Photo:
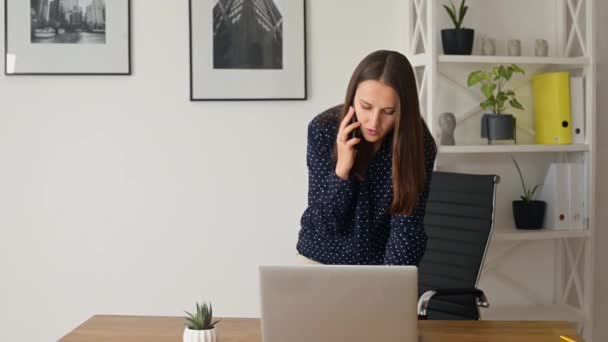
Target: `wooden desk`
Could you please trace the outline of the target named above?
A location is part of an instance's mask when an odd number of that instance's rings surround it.
[[[565,335],[579,342],[583,341],[568,322],[497,321],[419,321],[420,342],[453,342],[457,341],[478,342],[561,342],[559,335]],[[105,316],[97,315],[88,320],[60,340],[60,342],[170,342],[182,342],[184,319],[180,317],[113,316]],[[225,318],[218,325],[221,335],[221,342],[261,342],[260,320],[249,318]]]

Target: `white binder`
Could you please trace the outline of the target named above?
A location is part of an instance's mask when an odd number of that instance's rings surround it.
[[[584,78],[579,76],[570,76],[571,113],[572,141],[575,144],[585,144],[585,105],[584,82]]]
[[[560,230],[581,230],[585,229],[586,223],[585,184],[586,184],[583,164],[579,163],[571,163],[561,162],[551,164],[545,177],[544,184],[541,186],[539,195],[537,199],[547,202],[547,209],[543,227],[547,229]]]

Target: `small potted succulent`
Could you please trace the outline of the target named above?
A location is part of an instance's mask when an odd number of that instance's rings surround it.
[[[455,5],[450,1],[450,6],[444,4],[443,6],[454,24],[455,28],[449,29],[441,29],[442,46],[445,54],[452,55],[471,55],[473,46],[474,36],[474,29],[463,28],[462,24],[468,8],[465,4],[466,0],[462,0],[459,9],[457,10]]]
[[[516,200],[512,202],[513,213],[516,226],[519,229],[538,229],[542,228],[546,210],[546,202],[532,199],[539,185],[535,185],[532,189],[526,187],[521,170],[516,160],[512,157],[511,157],[517,169],[521,182],[523,190],[523,195],[520,196],[521,200]]]
[[[507,104],[516,109],[523,110],[523,106],[517,101],[515,91],[505,89],[506,84],[510,81],[514,73],[526,73],[519,66],[512,64],[508,66],[499,65],[494,67],[491,71],[479,70],[473,71],[469,74],[467,82],[468,86],[471,87],[481,83],[481,91],[486,99],[480,103],[480,107],[486,110],[490,110],[493,113],[486,113],[482,116],[481,127],[481,138],[488,138],[488,143],[491,144],[492,140],[515,140],[515,132],[516,124],[514,115],[504,113],[507,107]]]
[[[200,305],[196,302],[196,314],[185,312],[187,314],[186,318],[186,326],[183,335],[183,342],[216,342],[220,340],[215,326],[220,320],[212,321],[213,317],[212,312],[212,307],[211,303],[204,303]]]

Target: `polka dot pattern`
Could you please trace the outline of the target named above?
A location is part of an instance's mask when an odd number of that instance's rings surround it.
[[[308,206],[302,215],[297,250],[302,255],[310,259],[326,264],[348,264],[371,265],[375,264],[398,265],[418,265],[425,251],[427,239],[424,229],[423,222],[433,168],[436,156],[436,144],[427,129],[424,135],[426,179],[424,191],[420,194],[417,205],[412,215],[391,215],[388,211],[392,202],[392,135],[385,137],[382,145],[369,164],[365,180],[360,182],[351,177],[345,181],[335,175],[335,164],[333,153],[338,125],[336,118],[337,113],[329,110],[315,117],[308,125],[307,163],[309,175]]]

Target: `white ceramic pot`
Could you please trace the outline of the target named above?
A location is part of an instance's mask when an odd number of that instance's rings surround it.
[[[488,55],[493,56],[491,55],[496,55],[496,46],[495,39],[493,38],[482,38],[482,55]]]
[[[544,57],[548,56],[548,44],[547,40],[541,39],[537,39],[535,42],[535,55],[537,56]]]
[[[186,327],[183,334],[183,342],[219,342],[219,337],[215,328],[207,330],[192,330]]]
[[[521,56],[521,41],[516,39],[513,39],[508,41],[507,46],[507,51],[509,56]]]

